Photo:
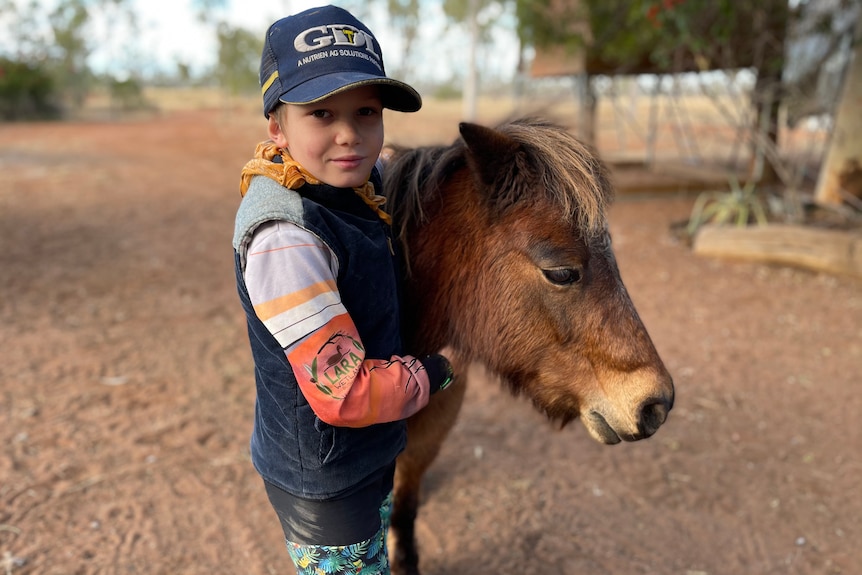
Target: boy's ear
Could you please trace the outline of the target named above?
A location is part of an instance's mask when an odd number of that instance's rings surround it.
[[[284,133],[281,129],[280,125],[276,117],[276,114],[272,113],[268,119],[268,134],[270,139],[280,148],[287,148],[288,146],[287,139]]]

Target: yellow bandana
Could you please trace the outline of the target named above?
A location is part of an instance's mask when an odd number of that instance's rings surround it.
[[[247,193],[253,175],[263,175],[277,182],[286,188],[294,190],[307,183],[312,185],[321,184],[320,180],[316,178],[291,157],[287,150],[280,149],[271,141],[265,141],[257,145],[254,156],[243,168],[241,173],[240,192],[243,197]],[[374,185],[369,180],[363,185],[353,189],[378,215],[384,222],[391,225],[391,216],[381,209],[387,198],[375,193]],[[277,163],[272,161],[276,155],[280,155],[283,163]]]

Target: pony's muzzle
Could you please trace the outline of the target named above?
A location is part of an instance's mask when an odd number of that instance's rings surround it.
[[[653,398],[643,401],[639,407],[631,414],[635,417],[618,420],[613,418],[614,411],[608,411],[606,415],[596,410],[591,410],[583,419],[585,425],[592,436],[602,443],[610,445],[616,444],[622,441],[631,442],[645,439],[651,436],[664,424],[673,405],[673,393],[669,397]]]

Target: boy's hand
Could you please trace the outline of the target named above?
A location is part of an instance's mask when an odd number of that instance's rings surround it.
[[[445,363],[448,364],[448,371],[446,377],[439,387],[440,391],[449,386],[457,377],[461,372],[456,367],[459,363],[457,359],[457,354],[455,350],[450,344],[438,351],[438,355],[442,356],[445,360]]]

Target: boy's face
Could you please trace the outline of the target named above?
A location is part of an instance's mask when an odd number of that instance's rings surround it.
[[[270,114],[269,127],[270,138],[281,148],[289,150],[291,156],[313,175],[327,184],[338,187],[355,187],[363,185],[368,179],[382,148],[384,138],[383,119],[383,109],[378,90],[375,86],[364,86],[340,93],[313,104],[289,104],[281,107],[278,114]]]

